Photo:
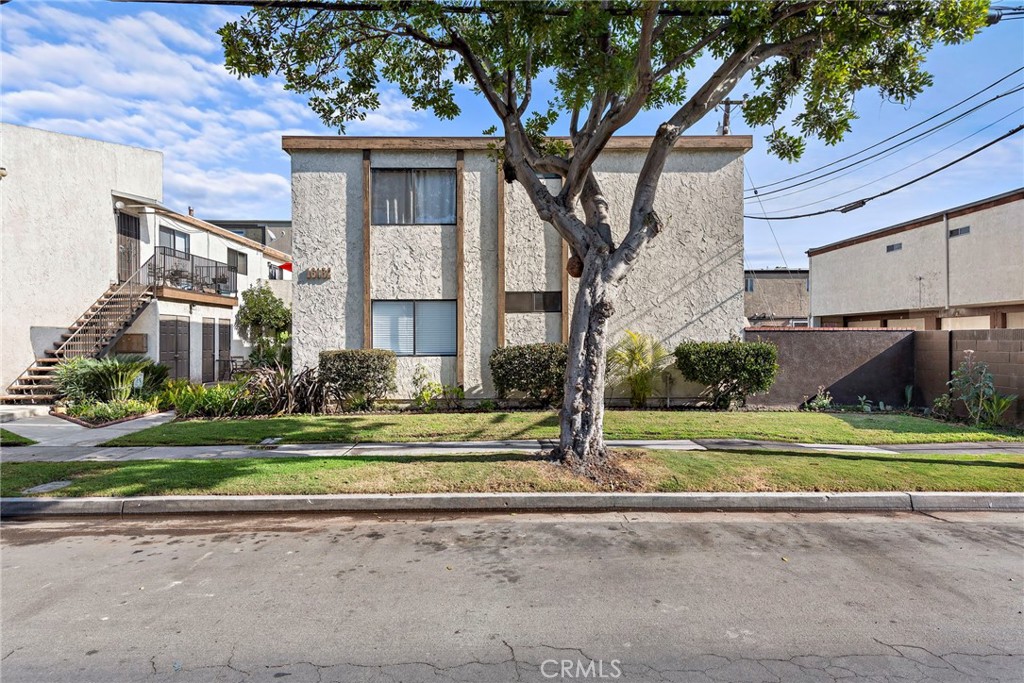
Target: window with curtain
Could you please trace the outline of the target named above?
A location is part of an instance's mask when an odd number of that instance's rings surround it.
[[[377,300],[372,303],[372,334],[373,348],[390,350],[399,355],[414,356],[449,356],[457,354],[456,323],[456,302],[452,300],[390,301]]]
[[[160,227],[159,234],[159,246],[169,248],[187,254],[190,252],[189,236],[187,233],[166,227]]]
[[[454,169],[375,169],[372,176],[371,187],[372,223],[378,225],[400,225],[404,224],[449,225],[455,224],[456,178]]]

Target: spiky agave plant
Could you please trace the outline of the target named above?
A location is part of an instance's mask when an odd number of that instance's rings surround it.
[[[669,363],[671,355],[657,339],[644,333],[626,330],[624,336],[608,351],[607,370],[609,379],[617,386],[628,388],[630,395],[630,405],[635,408],[644,407],[648,399],[653,395],[656,382],[659,376]]]

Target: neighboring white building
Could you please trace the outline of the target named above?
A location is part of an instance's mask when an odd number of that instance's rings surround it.
[[[848,327],[909,327],[922,330],[1024,328],[1024,188],[1001,194],[810,250],[811,312],[814,325]]]
[[[297,366],[316,366],[321,350],[351,348],[385,348],[398,352],[398,398],[408,398],[416,366],[423,365],[440,382],[463,386],[469,399],[494,397],[487,359],[498,346],[565,340],[576,282],[565,274],[566,246],[552,227],[541,222],[520,184],[506,184],[489,152],[490,138],[284,137],[283,148],[291,154],[295,272],[293,334],[294,359]],[[609,326],[612,341],[626,328],[656,335],[671,349],[683,339],[725,340],[743,328],[743,283],[742,156],[752,146],[750,137],[683,137],[665,165],[656,208],[667,224],[629,276]],[[623,232],[636,181],[651,138],[614,138],[594,168],[610,203],[613,226]],[[673,395],[694,396],[694,388],[677,383]]]
[[[290,273],[279,268],[290,256],[188,215],[177,214],[162,205],[162,156],[159,152],[1,123],[0,165],[7,171],[0,183],[2,230],[2,379],[9,400],[30,396],[42,401],[52,393],[50,371],[60,357],[79,355],[100,355],[114,351],[143,353],[171,367],[171,375],[209,382],[226,377],[232,356],[248,356],[247,345],[239,339],[233,324],[239,293],[258,281],[268,281],[283,296],[290,299]]]

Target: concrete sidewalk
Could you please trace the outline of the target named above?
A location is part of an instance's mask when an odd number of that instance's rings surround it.
[[[0,457],[5,462],[122,461],[165,459],[204,459],[316,457],[423,456],[512,453],[531,453],[552,449],[556,443],[551,440],[520,440],[452,442],[275,444],[262,446],[234,445],[128,447],[104,447],[82,442],[85,438],[73,432],[68,436],[31,446],[4,448]],[[722,450],[730,451],[778,451],[818,453],[851,453],[868,455],[925,454],[974,455],[1009,454],[1024,455],[1024,442],[998,442],[931,444],[911,444],[876,446],[796,443],[732,439],[697,439],[693,440],[608,440],[609,447],[683,451]],[[103,437],[112,439],[123,431]],[[122,425],[103,429],[116,429]]]

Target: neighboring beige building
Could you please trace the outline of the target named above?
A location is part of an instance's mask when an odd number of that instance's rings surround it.
[[[487,138],[284,137],[283,148],[291,154],[295,270],[293,338],[295,365],[315,366],[321,350],[369,347],[393,349],[399,356],[398,399],[410,396],[413,372],[421,364],[441,383],[463,385],[468,398],[494,397],[487,359],[499,345],[565,340],[576,282],[565,274],[566,248],[554,229],[540,221],[521,186],[504,182],[488,148],[494,141]],[[742,156],[752,145],[749,137],[683,137],[667,162],[656,205],[668,224],[636,266],[618,300],[610,331],[613,341],[627,328],[654,334],[671,347],[685,339],[728,339],[743,327],[742,278],[743,267]],[[608,197],[614,226],[625,226],[636,179],[651,138],[615,138],[594,169]],[[674,394],[693,392],[679,383]]]
[[[807,251],[810,258],[811,312],[814,325],[849,327],[907,327],[923,330],[1024,328],[1024,192],[1023,188]]]
[[[744,293],[744,310],[749,326],[758,327],[776,326],[791,327],[807,327],[810,307],[809,274],[808,269],[792,269],[783,266],[772,269],[751,269],[745,271]]]
[[[290,292],[290,274],[279,268],[291,257],[188,215],[178,214],[162,206],[162,156],[159,152],[2,123],[0,162],[6,173],[0,182],[2,233],[0,288],[2,295],[2,349],[0,368],[5,400],[47,401],[53,394],[52,370],[61,357],[100,356],[113,351],[143,353],[171,367],[171,375],[208,382],[227,377],[231,356],[247,356],[249,350],[233,329],[239,293],[258,281],[268,281],[287,298]]]

